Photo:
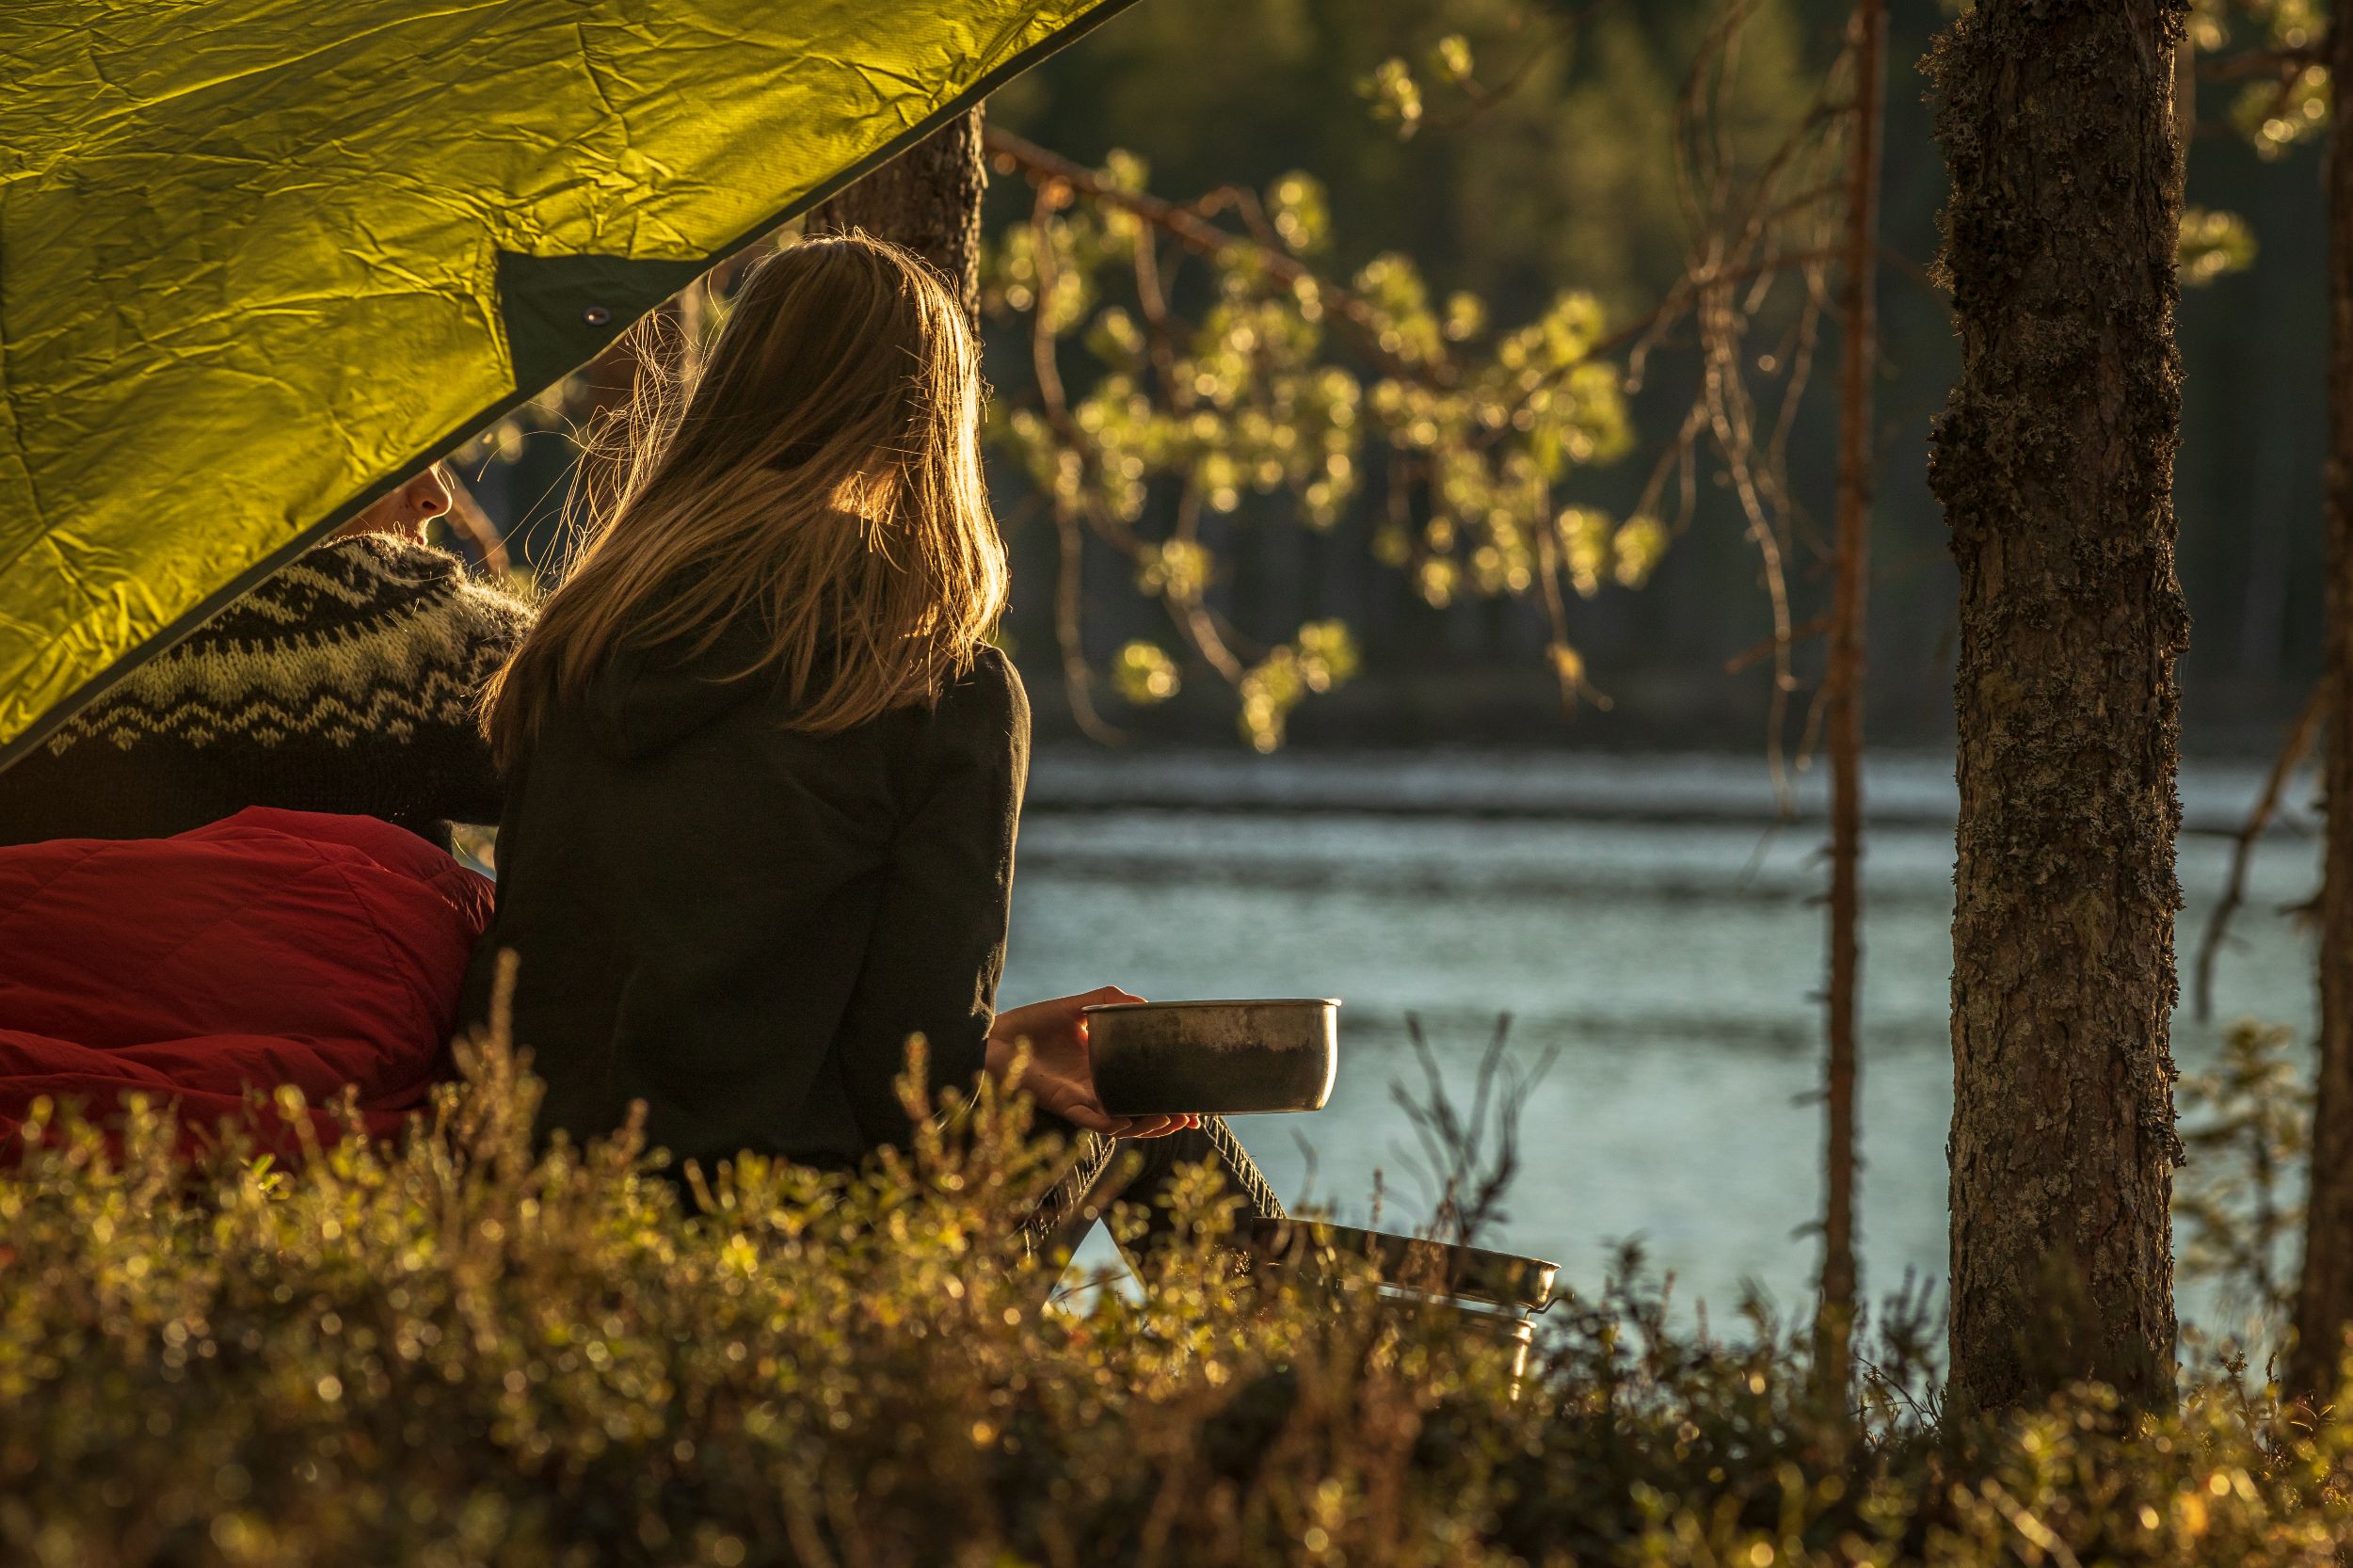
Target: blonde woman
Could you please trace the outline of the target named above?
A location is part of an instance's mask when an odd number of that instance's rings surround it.
[[[1225,1129],[1187,1119],[1111,1117],[1096,1099],[1080,1007],[1128,996],[1115,988],[994,1014],[1031,722],[1016,672],[986,641],[1005,600],[1008,568],[979,470],[977,349],[958,305],[923,264],[897,248],[854,235],[795,244],[751,273],[693,384],[639,402],[618,491],[486,701],[486,728],[509,778],[497,919],[476,955],[470,1006],[480,1016],[499,951],[519,955],[512,1028],[548,1081],[547,1122],[584,1134],[610,1129],[642,1098],[652,1142],[706,1163],[748,1148],[830,1166],[852,1163],[910,1130],[892,1088],[910,1034],[925,1036],[935,1087],[1004,1070],[1018,1037],[1037,1055],[1027,1084],[1046,1110],[1101,1139],[1163,1138],[1148,1167],[1180,1152],[1223,1152],[1264,1208],[1273,1203]]]

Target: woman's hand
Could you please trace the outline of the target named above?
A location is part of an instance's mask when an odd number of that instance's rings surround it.
[[[1096,1005],[1142,1002],[1144,999],[1108,985],[1081,995],[1062,998],[999,1012],[991,1028],[986,1046],[986,1070],[1001,1080],[1010,1071],[1017,1044],[1027,1042],[1032,1056],[1018,1086],[1030,1093],[1040,1107],[1081,1128],[1116,1139],[1159,1137],[1199,1123],[1194,1116],[1117,1117],[1105,1112],[1096,1096],[1082,1009]]]

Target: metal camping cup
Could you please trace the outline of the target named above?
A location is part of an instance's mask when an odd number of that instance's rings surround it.
[[[1287,999],[1105,1004],[1084,1009],[1096,1093],[1104,1111],[1115,1116],[1258,1113],[1318,1111],[1327,1103],[1337,1074],[1337,999]]]

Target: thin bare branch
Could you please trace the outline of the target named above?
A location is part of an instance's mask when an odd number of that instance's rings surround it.
[[[1873,395],[1878,358],[1876,283],[1882,123],[1881,108],[1887,21],[1885,0],[1857,0],[1852,15],[1848,62],[1855,108],[1846,122],[1848,193],[1839,297],[1841,358],[1834,594],[1820,709],[1827,726],[1832,778],[1828,946],[1824,1248],[1817,1331],[1817,1376],[1845,1408],[1858,1290],[1855,1225],[1861,964],[1865,639],[1869,569],[1869,524],[1874,493]]]
[[[2194,1015],[2200,1022],[2210,1021],[2213,1012],[2213,984],[2215,968],[2231,921],[2244,901],[2246,878],[2255,846],[2268,827],[2287,784],[2313,744],[2325,711],[2329,683],[2324,680],[2311,695],[2291,726],[2257,801],[2234,839],[2231,863],[2223,892],[2210,916],[2201,940],[2194,968],[2193,993]]]
[[[2201,59],[2196,74],[2202,80],[2219,82],[2247,81],[2278,77],[2294,78],[2311,66],[2327,64],[2329,46],[2325,37],[2308,45],[2295,48],[2261,48]]]
[[[1056,603],[1056,633],[1065,689],[1075,721],[1086,736],[1103,744],[1120,744],[1127,737],[1101,717],[1093,696],[1093,670],[1084,653],[1082,631],[1083,559],[1083,531],[1068,505],[1058,503],[1052,509],[1059,543]]]
[[[1722,665],[1725,675],[1736,674],[1768,658],[1825,634],[1831,628],[1832,617],[1828,613],[1816,616],[1792,629],[1785,645],[1777,637],[1769,637],[1728,658]]]

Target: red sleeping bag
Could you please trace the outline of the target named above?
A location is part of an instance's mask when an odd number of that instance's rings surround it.
[[[322,1140],[332,1142],[340,1127],[323,1109],[352,1084],[370,1133],[389,1135],[447,1071],[447,1046],[471,947],[490,918],[493,885],[415,835],[378,820],[253,808],[203,828],[161,840],[68,840],[0,849],[0,1143],[12,1161],[24,1117],[37,1096],[79,1100],[92,1118],[104,1118],[132,1092],[178,1103],[184,1147],[201,1144],[222,1118],[245,1115],[247,1090],[296,1085],[308,1096]],[[266,1113],[252,1123],[264,1146],[290,1156],[295,1141]]]

